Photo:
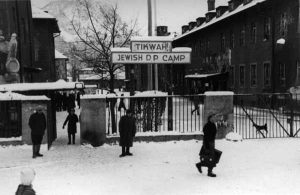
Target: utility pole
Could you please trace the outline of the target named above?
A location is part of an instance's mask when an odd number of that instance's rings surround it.
[[[148,36],[152,36],[152,0],[147,0],[148,6]],[[148,78],[148,82],[147,84],[148,86],[148,90],[152,90],[153,88],[153,81],[152,77],[153,79],[152,68],[152,64],[148,64],[147,70],[148,76],[147,74]]]

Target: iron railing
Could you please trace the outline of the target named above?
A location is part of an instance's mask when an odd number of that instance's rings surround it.
[[[164,132],[187,133],[194,133],[201,132],[205,122],[204,115],[204,95],[192,95],[180,96],[173,95],[169,96],[149,97],[133,97],[107,98],[107,118],[109,119],[107,125],[107,135],[118,135],[118,125],[120,117],[124,115],[125,111],[123,108],[119,109],[120,101],[122,98],[127,109],[130,108],[134,111],[134,117],[136,118],[137,132],[141,132],[145,133],[152,132],[158,132],[162,135]],[[238,94],[234,95],[234,131],[239,134],[245,139],[273,138],[294,137],[300,137],[300,95],[293,95],[286,93],[281,94]],[[108,106],[115,102],[114,108],[116,129],[112,129],[111,110]]]

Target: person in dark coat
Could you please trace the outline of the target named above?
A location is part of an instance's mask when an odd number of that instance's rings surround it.
[[[133,154],[131,153],[130,152],[130,147],[134,146],[133,145],[133,137],[135,136],[136,130],[135,118],[132,116],[132,112],[129,108],[126,112],[126,115],[122,116],[119,122],[120,141],[119,144],[122,148],[122,153],[119,157],[123,157],[127,155],[131,156]]]
[[[42,110],[42,106],[38,106],[35,112],[30,117],[29,121],[29,125],[31,129],[31,136],[33,147],[33,158],[40,157],[44,156],[41,154],[40,153],[40,148],[41,142],[42,142],[46,127],[46,118]]]
[[[72,141],[74,145],[75,143],[75,135],[77,132],[77,127],[78,117],[75,113],[75,109],[73,108],[72,108],[69,113],[69,114],[66,119],[63,125],[63,130],[65,126],[68,122],[68,144],[71,144],[71,135],[72,137]]]
[[[212,177],[216,177],[216,173],[215,175],[212,171],[214,166],[216,166],[215,151],[215,141],[217,130],[215,123],[217,119],[217,115],[213,114],[209,116],[208,117],[208,122],[204,125],[203,130],[204,135],[203,136],[203,144],[200,151],[199,156],[200,154],[200,162],[196,164],[197,167],[200,173],[202,173],[202,171],[201,167],[204,166],[208,167],[208,176]]]
[[[124,111],[126,111],[127,110],[124,102],[124,97],[123,99],[124,95],[125,94],[121,94],[122,98],[121,96],[119,105],[118,110],[120,113],[123,107]]]
[[[34,170],[30,168],[25,168],[27,169],[22,170],[20,174],[21,183],[18,187],[16,192],[15,195],[34,195],[36,194],[32,186],[32,181],[33,181],[35,176],[35,172]]]

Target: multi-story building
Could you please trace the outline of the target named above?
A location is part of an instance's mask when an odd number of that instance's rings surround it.
[[[179,77],[174,80],[184,82],[179,84],[185,85],[189,92],[196,86],[208,90],[232,90],[237,93],[285,92],[291,87],[299,84],[300,78],[300,12],[300,0],[290,0],[286,1],[278,0],[230,0],[227,5],[214,7],[214,0],[208,0],[209,9],[205,16],[200,17],[186,25],[182,26],[182,35],[176,37],[173,42],[174,47],[192,47],[192,63],[179,70],[173,69]]]
[[[0,3],[0,84],[16,82],[26,82],[30,81],[30,68],[33,63],[33,30],[31,4],[30,0],[2,0]],[[10,74],[7,65],[9,49],[9,43],[14,32],[16,34],[17,48],[16,58],[19,63],[18,71],[14,72],[16,74]]]
[[[60,31],[57,22],[56,18],[46,12],[35,7],[32,7],[32,14],[34,30],[34,68],[39,68],[43,70],[33,75],[33,82],[53,82],[57,80],[55,67],[55,49],[54,38],[59,35]]]

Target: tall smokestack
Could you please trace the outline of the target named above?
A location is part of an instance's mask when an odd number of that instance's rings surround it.
[[[208,11],[211,11],[215,9],[215,0],[207,0],[208,6]]]

